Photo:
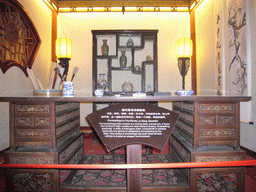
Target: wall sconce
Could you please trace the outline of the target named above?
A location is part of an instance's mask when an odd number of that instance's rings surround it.
[[[178,66],[180,73],[182,77],[182,88],[184,91],[185,87],[185,77],[187,74],[190,64],[190,58],[192,54],[192,50],[193,46],[192,41],[190,38],[180,38],[176,43],[176,48],[178,60]]]
[[[64,80],[66,80],[67,75],[69,67],[69,60],[71,59],[72,53],[72,43],[70,39],[68,38],[58,38],[56,41],[56,55],[60,61],[59,65],[64,68],[64,71],[62,77],[64,77]]]

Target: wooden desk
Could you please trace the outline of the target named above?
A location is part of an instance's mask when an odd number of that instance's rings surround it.
[[[245,159],[245,153],[240,148],[240,102],[250,101],[250,97],[201,96],[179,97],[181,96],[147,96],[143,97],[121,96],[122,97],[110,96],[96,97],[76,95],[73,97],[44,97],[24,95],[17,97],[0,97],[0,101],[5,102],[10,102],[10,137],[11,149],[6,152],[6,157],[7,163],[29,164],[30,163],[52,164],[57,163],[76,163],[82,155],[82,144],[80,131],[77,129],[80,127],[79,118],[79,103],[105,102],[149,102],[154,101],[173,102],[173,111],[181,115],[175,127],[171,136],[170,143],[171,154],[174,162],[194,162],[217,161],[226,161],[241,160]],[[235,188],[239,191],[244,191],[244,186],[245,168],[211,168],[209,169],[196,169],[184,170],[184,173],[190,181],[190,191],[202,190],[207,187],[204,183],[208,179],[218,187]],[[9,172],[9,177],[16,178],[11,184],[17,186],[17,183],[21,181],[25,174],[30,174],[34,171],[43,178],[46,174],[50,174],[49,186],[44,190],[53,189],[55,192],[59,190],[59,171],[33,170],[16,170]],[[16,179],[18,175],[21,179]],[[221,185],[219,180],[222,180]]]

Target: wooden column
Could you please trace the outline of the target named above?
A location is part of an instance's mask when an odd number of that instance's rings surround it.
[[[141,180],[141,169],[128,169],[127,172],[127,191],[130,192],[140,192],[142,191]],[[127,150],[127,164],[141,164],[142,160],[142,146],[140,145],[128,145],[126,146]]]
[[[55,52],[55,47],[57,36],[57,15],[58,13],[54,10],[52,10],[52,61],[57,61],[56,50]],[[52,89],[54,89],[55,81],[56,83],[57,73],[55,73],[55,76],[54,76]]]
[[[55,52],[55,42],[57,38],[57,12],[54,10],[52,10],[52,61],[56,61],[57,59]]]
[[[192,86],[191,84],[192,89],[196,95],[197,93],[197,73],[196,56],[196,32],[195,15],[195,9],[193,9],[190,13],[190,25],[191,37],[193,44],[193,51],[191,59],[191,67],[192,75],[191,80]]]

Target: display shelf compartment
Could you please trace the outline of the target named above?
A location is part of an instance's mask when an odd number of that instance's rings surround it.
[[[111,79],[112,89],[111,91],[115,93],[119,93],[123,92],[122,89],[122,85],[126,82],[131,82],[133,86],[133,92],[138,92],[142,91],[141,84],[141,76],[135,75],[130,71],[132,70],[125,70],[121,71],[113,70],[111,73]],[[120,80],[120,74],[122,78]]]
[[[120,68],[133,68],[134,56],[132,55],[134,55],[132,50],[130,49],[131,50],[123,49],[118,49],[118,57],[116,58],[111,59],[111,67]],[[126,67],[121,67],[120,64],[120,58],[122,54],[122,51],[125,51],[125,55],[127,59],[127,62]]]
[[[116,35],[96,35],[96,42],[97,46],[96,51],[97,49],[97,56],[106,57],[110,56],[114,56],[115,57],[117,55],[116,42],[117,44],[116,39]],[[106,40],[107,42],[108,48],[109,46],[109,51],[108,55],[103,55],[102,52],[102,48],[101,48],[103,44],[103,40]]]
[[[120,34],[122,35],[118,35],[119,42],[118,47],[121,48],[141,48],[145,47],[143,45],[143,41],[142,34]],[[130,39],[133,43],[133,45],[129,45],[128,43]]]
[[[157,78],[158,80],[157,71],[157,30],[92,30],[93,38],[93,85],[92,92],[94,93],[96,89],[98,89],[99,74],[105,74],[105,79],[108,85],[106,90],[104,90],[104,95],[113,95],[117,94],[122,93],[122,84],[126,82],[131,82],[134,87],[133,92],[153,93],[158,91],[157,85],[158,87]],[[102,40],[106,40],[109,47],[109,54],[103,56],[101,52],[101,47],[103,43]],[[126,65],[121,66],[120,63],[121,63],[120,59],[124,50],[127,61]],[[126,43],[132,40],[132,44],[128,44]]]

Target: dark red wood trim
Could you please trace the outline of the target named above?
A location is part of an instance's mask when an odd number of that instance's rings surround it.
[[[4,156],[5,151],[9,150],[11,148],[9,147],[5,149],[0,151],[0,164],[4,163],[4,161],[2,162],[1,160]],[[3,158],[3,160],[4,160],[4,159]]]
[[[5,173],[4,169],[0,169],[0,179],[3,177],[5,177]]]
[[[10,149],[10,147],[9,147],[5,149],[0,151],[0,164],[4,164],[5,162],[4,154],[5,152],[6,151]],[[0,179],[4,177],[5,175],[5,170],[4,169],[0,169]]]
[[[245,147],[241,146],[240,148],[245,151],[247,155],[255,159],[256,159],[256,152],[249,149]]]
[[[81,132],[86,133],[92,133],[93,129],[92,127],[88,126],[81,126],[80,129]]]

